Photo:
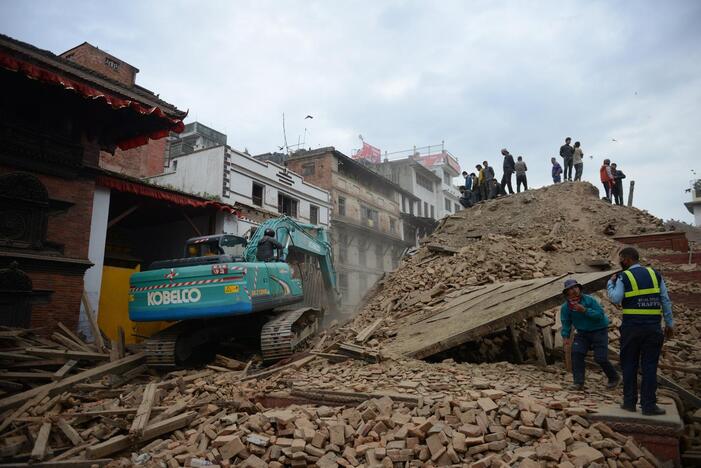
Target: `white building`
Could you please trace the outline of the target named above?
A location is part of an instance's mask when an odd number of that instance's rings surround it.
[[[685,202],[685,206],[687,207],[688,211],[694,215],[694,221],[695,225],[701,227],[701,179],[697,179],[699,180],[692,181],[690,190],[691,194],[692,200],[688,202]]]
[[[439,153],[416,157],[414,158],[427,168],[434,172],[441,180],[440,188],[437,192],[435,201],[436,207],[436,215],[438,219],[456,212],[460,210],[461,206],[459,202],[460,194],[453,183],[453,179],[461,175],[459,161],[449,151],[443,150]]]
[[[151,182],[168,187],[173,187],[183,191],[222,201],[243,209],[250,217],[230,216],[223,219],[222,225],[217,227],[217,231],[242,235],[265,219],[285,214],[301,222],[328,227],[331,201],[329,192],[312,184],[305,182],[301,176],[271,161],[262,161],[219,142],[214,142],[215,146],[200,148],[188,153],[183,152],[171,153],[170,165],[163,174],[150,178]],[[197,128],[211,130],[199,124]]]

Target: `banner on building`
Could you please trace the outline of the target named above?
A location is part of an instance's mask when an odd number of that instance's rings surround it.
[[[381,150],[373,146],[363,142],[363,146],[357,152],[353,157],[353,159],[364,159],[377,164],[381,163]]]

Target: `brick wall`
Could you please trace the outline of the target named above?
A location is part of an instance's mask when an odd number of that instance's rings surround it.
[[[99,166],[105,169],[139,178],[157,175],[162,173],[165,160],[166,142],[166,138],[156,140],[150,140],[148,144],[125,151],[117,149],[114,155],[104,152],[100,152],[100,157]]]
[[[125,62],[87,43],[85,43],[60,55],[62,57],[77,63],[98,73],[128,86],[131,87],[135,84],[135,76],[138,70]]]
[[[94,189],[94,181],[90,179],[65,179],[48,175],[33,173],[45,186],[51,199],[60,200],[74,203],[67,211],[51,214],[48,219],[46,240],[64,245],[64,256],[87,260]],[[67,266],[48,261],[32,265],[19,259],[20,267],[32,280],[34,290],[51,290],[48,303],[35,303],[32,307],[31,327],[46,327],[41,333],[50,334],[59,320],[71,329],[75,329],[77,325],[83,288],[83,269],[79,266]],[[0,166],[0,174],[15,172],[12,168]],[[39,254],[42,252],[22,249],[22,253]]]
[[[288,169],[302,176],[305,182],[318,186],[328,191],[332,191],[332,169],[333,155],[329,153],[313,157],[305,158],[296,160],[292,159],[288,161]],[[314,174],[304,175],[303,166],[314,162],[315,166]]]

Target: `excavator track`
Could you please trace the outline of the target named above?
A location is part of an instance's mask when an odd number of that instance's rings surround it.
[[[260,339],[262,356],[264,361],[279,360],[291,356],[307,339],[318,331],[321,323],[322,313],[319,309],[306,307],[283,312],[275,316],[263,326]]]
[[[148,366],[157,367],[174,367],[177,365],[176,360],[176,345],[178,337],[182,331],[177,325],[168,328],[157,333],[148,338],[144,343],[144,351],[146,355],[146,361]]]

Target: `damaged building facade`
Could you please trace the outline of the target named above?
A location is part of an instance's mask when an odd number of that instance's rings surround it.
[[[368,290],[384,273],[392,271],[396,268],[405,249],[416,244],[416,231],[405,234],[403,212],[409,213],[411,205],[419,203],[417,197],[373,170],[368,165],[349,157],[332,147],[306,151],[298,151],[288,156],[283,154],[261,155],[260,158],[276,160],[280,164],[286,164],[291,171],[301,174],[306,180],[330,192],[332,201],[330,230],[339,284],[343,299],[343,310],[348,311],[354,310]]]

